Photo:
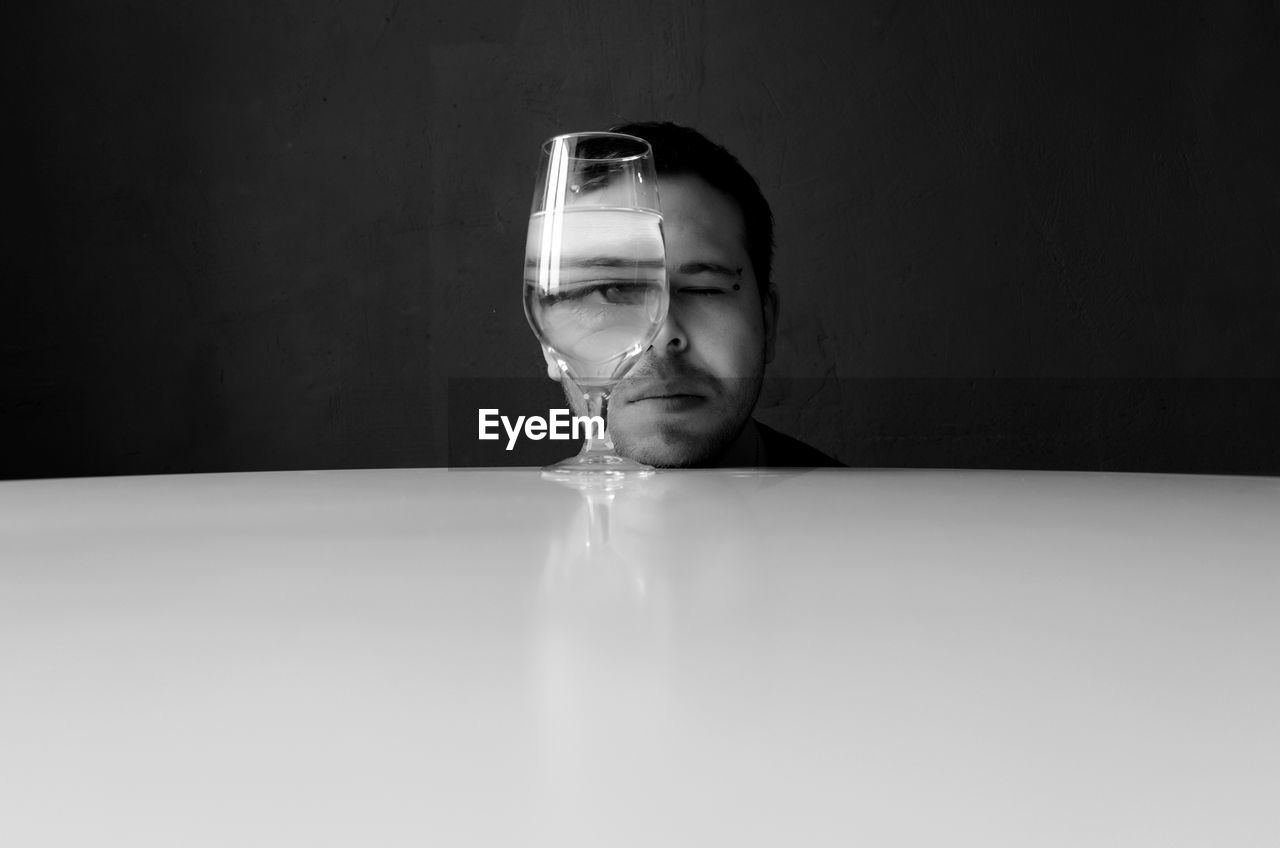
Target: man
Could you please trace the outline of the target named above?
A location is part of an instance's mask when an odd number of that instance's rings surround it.
[[[732,154],[694,130],[669,123],[627,123],[612,130],[644,138],[652,146],[658,175],[670,293],[668,316],[660,332],[644,355],[612,393],[608,410],[609,431],[619,454],[658,467],[732,467],[755,466],[826,467],[843,465],[811,447],[756,422],[751,417],[761,389],[765,367],[773,358],[779,299],[771,281],[773,223],[770,209],[756,182]],[[559,380],[559,368],[548,355],[548,375]]]

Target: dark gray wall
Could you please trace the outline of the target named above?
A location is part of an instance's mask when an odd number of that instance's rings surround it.
[[[26,476],[508,462],[473,439],[476,402],[538,412],[557,400],[519,306],[518,279],[535,153],[544,136],[631,119],[665,118],[693,125],[730,147],[758,177],[777,215],[783,335],[760,417],[856,464],[1279,473],[1280,185],[1276,165],[1279,8],[1276,3],[960,4],[655,0],[634,3],[146,2],[69,2],[26,13],[9,37],[16,226],[4,286],[3,475]]]

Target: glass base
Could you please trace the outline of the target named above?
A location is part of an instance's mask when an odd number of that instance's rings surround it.
[[[586,452],[542,468],[542,477],[564,480],[580,480],[587,482],[651,476],[656,470],[652,467],[612,453]]]

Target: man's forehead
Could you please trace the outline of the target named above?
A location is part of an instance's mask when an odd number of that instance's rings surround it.
[[[664,221],[664,231],[668,237],[668,249],[680,251],[712,250],[741,258],[743,262],[747,261],[744,217],[738,205],[731,196],[711,185],[696,175],[678,174],[671,176],[659,176],[659,195]]]

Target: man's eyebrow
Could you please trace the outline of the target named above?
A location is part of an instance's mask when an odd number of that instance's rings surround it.
[[[741,278],[743,270],[742,268],[732,268],[718,263],[708,262],[689,262],[681,265],[678,269],[679,273],[691,275],[702,273],[710,273],[735,278]]]
[[[616,268],[663,268],[665,263],[662,259],[639,259],[608,255],[563,259],[558,266],[562,268],[595,268],[599,267]],[[541,264],[539,258],[530,258],[526,260],[526,269],[538,268]]]

